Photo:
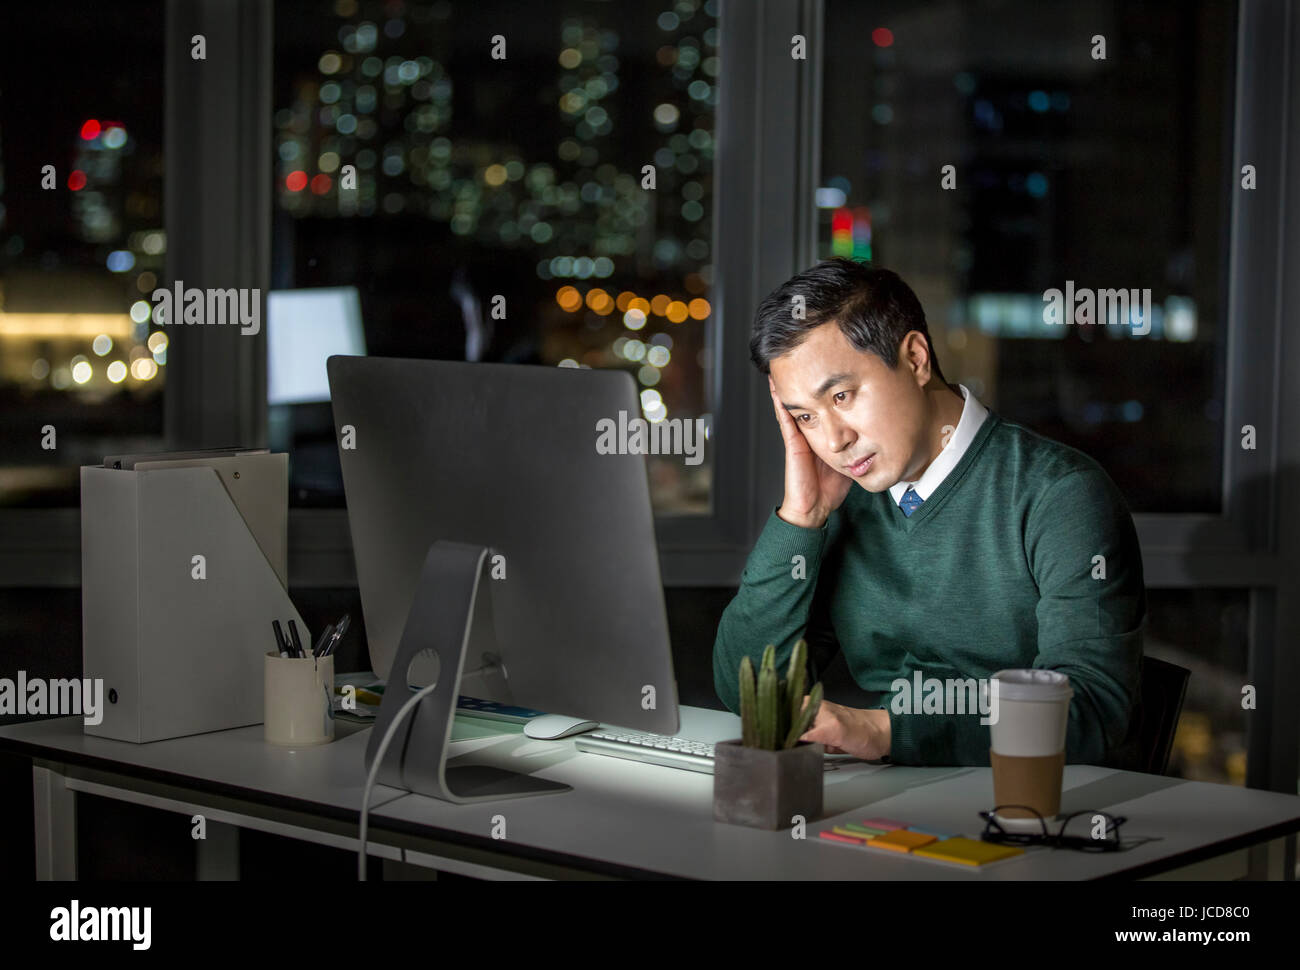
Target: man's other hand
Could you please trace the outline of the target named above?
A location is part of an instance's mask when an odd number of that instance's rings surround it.
[[[855,709],[823,700],[812,725],[801,737],[802,741],[819,742],[825,745],[826,753],[853,755],[864,760],[875,761],[890,754],[891,732],[888,711],[881,709]]]

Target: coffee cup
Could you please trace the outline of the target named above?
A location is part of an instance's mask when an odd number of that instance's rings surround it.
[[[1065,674],[1045,669],[1007,669],[993,674],[986,688],[995,718],[990,724],[990,759],[992,767],[995,806],[1020,805],[1035,809],[1047,822],[1059,814],[1070,701],[1073,691]],[[997,821],[1006,831],[1039,832],[1042,828],[1033,813],[1022,809],[1007,809],[997,815]]]

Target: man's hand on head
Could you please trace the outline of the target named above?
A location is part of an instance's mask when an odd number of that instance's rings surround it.
[[[783,437],[785,456],[785,493],[777,515],[786,522],[805,528],[820,528],[827,520],[830,513],[842,504],[853,484],[853,479],[828,465],[814,453],[795,420],[778,398],[774,381],[769,374],[768,382],[775,415]]]
[[[888,711],[881,709],[855,709],[823,700],[813,723],[799,740],[824,743],[827,753],[846,753],[868,761],[878,760],[890,754],[891,732]]]

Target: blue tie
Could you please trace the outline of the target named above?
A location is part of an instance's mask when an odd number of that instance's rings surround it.
[[[923,501],[913,487],[909,487],[900,500],[899,505],[906,517],[909,517],[922,505]]]

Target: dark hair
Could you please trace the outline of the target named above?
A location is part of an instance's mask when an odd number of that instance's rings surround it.
[[[907,332],[914,330],[925,336],[933,375],[944,381],[926,323],[925,314],[915,294],[896,273],[837,256],[821,262],[789,279],[765,298],[756,311],[750,345],[751,359],[762,373],[769,374],[771,361],[795,349],[814,328],[834,320],[849,342],[860,351],[875,353],[889,368],[897,367],[899,346]],[[794,317],[795,297],[804,297],[804,319]]]

